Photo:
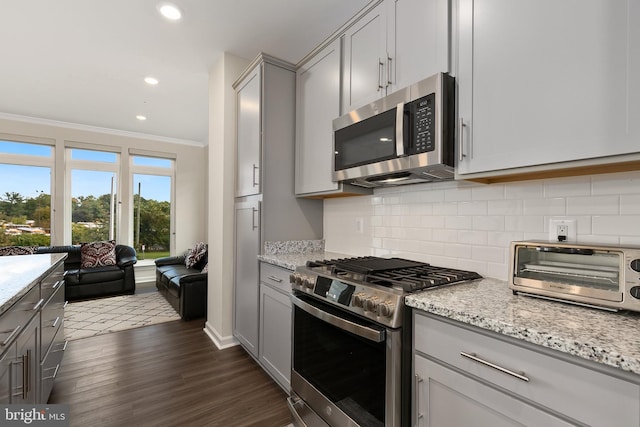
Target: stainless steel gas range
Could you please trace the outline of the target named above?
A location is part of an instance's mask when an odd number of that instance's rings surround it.
[[[428,264],[399,258],[362,257],[310,262],[296,270],[291,276],[293,311],[291,393],[289,404],[296,426],[403,426],[409,424],[411,395],[410,385],[411,365],[410,360],[411,344],[410,319],[404,308],[404,296],[412,292],[479,278],[478,274],[473,272],[432,266]]]

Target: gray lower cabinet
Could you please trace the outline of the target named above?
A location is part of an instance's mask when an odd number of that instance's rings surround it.
[[[26,293],[0,316],[0,404],[15,403],[47,403],[66,347],[64,336],[64,295],[63,266],[61,257],[59,265],[40,281],[30,287]]]
[[[288,279],[289,271],[261,262],[260,285],[260,342],[259,361],[262,366],[283,389],[288,392],[290,384],[291,356],[291,304]]]
[[[259,300],[258,263],[257,257],[260,252],[260,232],[259,228],[260,204],[258,200],[236,203],[235,210],[235,279],[234,302],[234,318],[233,325],[235,337],[253,357],[258,357]]]
[[[413,404],[415,425],[432,427],[462,425],[521,426],[566,426],[570,425],[609,426],[640,426],[640,381],[637,376],[555,351],[441,317],[414,311],[414,395]]]

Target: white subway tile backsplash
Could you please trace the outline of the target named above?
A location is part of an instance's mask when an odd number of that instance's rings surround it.
[[[583,177],[577,177],[573,178],[566,178],[551,180],[544,180],[544,196],[548,198],[590,195],[591,191],[591,182]]]
[[[505,231],[505,217],[501,216],[474,216],[472,221],[473,229],[477,230],[498,231]]]
[[[548,240],[548,223],[550,218],[573,218],[577,220],[577,235],[579,243],[640,245],[640,172],[486,185],[459,181],[375,190],[375,195],[350,198],[327,199],[324,203],[325,250],[355,255],[401,256],[442,266],[476,271],[486,277],[508,280],[509,246],[512,240]],[[364,233],[357,233],[356,219],[364,220]]]
[[[594,216],[592,220],[592,231],[594,235],[640,236],[640,215],[621,215],[619,216]]]
[[[468,216],[449,216],[445,218],[445,228],[450,229],[467,230],[472,228],[472,217]]]
[[[463,230],[458,232],[458,242],[462,244],[479,245],[487,245],[489,232],[482,230],[476,230],[472,231],[468,230]]]
[[[540,199],[524,199],[524,209],[523,211],[524,215],[565,215],[566,211],[566,198],[544,198]]]
[[[492,185],[488,185],[476,186],[471,189],[472,200],[499,200],[505,198],[505,184],[494,184]]]
[[[620,194],[640,194],[640,173],[636,172],[625,173],[602,175],[596,175],[592,177],[592,194],[595,195]]]
[[[497,263],[505,263],[506,261],[505,248],[498,247],[482,246],[472,246],[472,259],[478,261],[483,261]]]
[[[524,209],[524,200],[492,200],[488,202],[488,215],[523,215]]]
[[[519,200],[535,198],[542,198],[544,195],[544,190],[543,181],[527,181],[523,182],[517,182],[506,185],[505,192],[505,198],[511,200]]]
[[[471,202],[460,202],[458,205],[458,215],[487,215],[488,211],[488,201],[473,201]]]
[[[616,195],[612,196],[601,196],[579,197],[571,197],[567,198],[567,216],[578,215],[583,215],[587,214],[592,215],[606,214],[613,215],[617,215],[620,210],[620,196]]]
[[[624,195],[620,196],[620,214],[624,215],[635,214],[640,214],[640,194],[639,195]],[[640,193],[640,188],[638,191]]]

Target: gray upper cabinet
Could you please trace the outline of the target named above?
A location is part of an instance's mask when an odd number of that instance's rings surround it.
[[[340,40],[335,40],[297,70],[296,85],[297,97],[296,120],[296,158],[295,171],[296,175],[295,188],[296,194],[302,195],[339,190],[339,184],[332,181],[332,141],[333,135],[332,120],[340,115]]]
[[[387,79],[390,92],[396,91],[436,73],[450,71],[450,13],[449,0],[393,0],[388,2],[388,18],[387,43],[390,54],[391,62],[387,69],[391,74]]]
[[[634,24],[640,21],[640,2],[596,0],[579,2],[487,0],[460,0],[458,6],[458,55],[457,74],[459,101],[458,143],[459,155],[458,174],[462,179],[476,173],[546,165],[543,170],[567,167],[567,162],[640,152],[640,26]]]
[[[371,190],[332,181],[333,139],[332,121],[339,116],[396,90],[407,86],[432,74],[449,71],[450,19],[449,0],[386,0],[377,3],[369,10],[346,25],[346,29],[337,32],[326,45],[320,47],[301,63],[297,68],[296,141],[296,195],[308,197],[329,197],[339,195],[370,194]]]
[[[343,34],[344,46],[344,61],[342,78],[343,82],[343,112],[346,113],[385,95],[388,86],[386,69],[388,65],[391,53],[387,48],[387,6],[383,1],[361,18]]]
[[[259,194],[260,192],[261,156],[261,122],[260,111],[262,67],[258,66],[244,79],[241,85],[236,88],[237,104],[237,143],[236,154],[237,158],[236,181],[236,197],[240,197]]]
[[[449,0],[384,0],[344,32],[343,91],[343,114],[392,92],[403,88],[435,73],[449,71],[450,12]]]

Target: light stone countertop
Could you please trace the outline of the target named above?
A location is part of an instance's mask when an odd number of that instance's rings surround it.
[[[43,254],[27,255],[5,256],[0,257],[0,316],[30,290],[37,282],[43,278],[60,263],[67,257],[67,253],[56,253],[54,254]]]
[[[341,258],[349,257],[349,255],[338,253],[322,251],[317,252],[295,253],[265,255],[258,255],[258,260],[284,268],[292,271],[296,269],[296,267],[305,265],[307,261],[321,260]]]
[[[506,282],[493,279],[484,279],[475,281],[437,288],[405,297],[405,304],[417,309],[549,348],[640,375],[640,313],[626,312],[614,313],[557,302],[547,301],[521,295],[513,295]]]

